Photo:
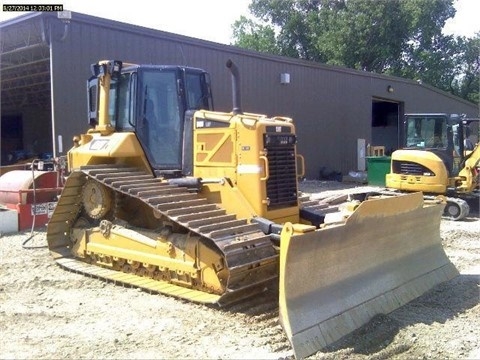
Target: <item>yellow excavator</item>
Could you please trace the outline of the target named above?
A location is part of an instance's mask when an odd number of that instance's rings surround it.
[[[357,193],[341,204],[328,204],[313,200],[298,191],[298,179],[304,172],[304,160],[296,151],[297,137],[292,119],[242,112],[240,97],[240,78],[237,66],[230,60],[226,63],[232,74],[233,110],[229,112],[213,112],[209,76],[204,70],[180,66],[137,65],[109,59],[92,65],[92,77],[88,82],[89,130],[74,139],[74,145],[68,153],[68,177],[47,229],[48,246],[55,261],[64,268],[96,277],[196,302],[224,306],[256,296],[270,286],[278,286],[280,320],[298,359],[313,354],[366,323],[377,313],[388,313],[458,274],[442,249],[439,226],[444,206],[443,200],[426,201],[421,194]]]
[[[405,115],[405,140],[403,148],[392,153],[390,173],[386,175],[386,187],[402,191],[421,191],[427,196],[435,196],[442,195],[446,196],[446,206],[444,212],[445,217],[452,220],[462,220],[469,214],[469,206],[468,201],[473,200],[480,201],[480,146],[478,146],[478,133],[479,119],[441,113],[413,113]],[[471,136],[476,137],[474,141],[469,140]]]

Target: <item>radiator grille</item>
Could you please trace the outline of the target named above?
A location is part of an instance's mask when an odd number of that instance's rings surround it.
[[[404,161],[393,160],[392,163],[392,168],[393,172],[397,174],[412,175],[418,175],[420,176],[425,174],[426,173],[432,173],[432,171],[420,164],[414,162]]]
[[[272,140],[273,135],[270,134],[265,142],[267,153],[267,157],[269,165],[269,177],[266,182],[267,192],[267,196],[269,200],[268,210],[277,208],[293,206],[297,205],[297,184],[296,169],[295,142],[295,135],[289,135],[286,137],[291,137],[290,141],[285,141],[286,135],[278,135],[279,141]]]

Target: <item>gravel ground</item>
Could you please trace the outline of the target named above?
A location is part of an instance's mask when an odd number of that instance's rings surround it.
[[[278,321],[277,294],[272,290],[253,300],[225,309],[195,304],[161,295],[154,295],[132,288],[125,288],[64,270],[56,265],[47,252],[44,230],[7,235],[0,238],[0,333],[0,359],[51,359],[55,358],[86,359],[265,359],[293,358],[293,353]],[[480,222],[477,211],[463,222],[441,221],[441,235],[446,253],[460,272],[460,276],[435,288],[430,292],[389,314],[376,317],[371,322],[328,349],[309,358],[318,359],[480,359]],[[352,184],[329,182],[306,181],[301,184],[302,190],[311,193],[336,190],[356,186]],[[26,248],[21,245],[26,241]]]

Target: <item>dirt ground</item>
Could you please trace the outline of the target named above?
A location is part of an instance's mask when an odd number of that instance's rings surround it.
[[[195,304],[162,295],[154,295],[132,288],[125,288],[64,270],[57,266],[48,254],[44,230],[32,233],[27,232],[0,237],[0,359],[229,359],[292,359],[293,352],[278,320],[277,294],[272,290],[253,300],[225,309]],[[312,359],[480,359],[480,221],[477,209],[463,222],[442,221],[441,234],[445,251],[460,273],[459,277],[436,287],[430,292],[389,314],[376,317],[368,324],[329,348],[310,357]],[[336,188],[328,182],[302,183],[304,192]],[[337,187],[345,187],[339,182]]]

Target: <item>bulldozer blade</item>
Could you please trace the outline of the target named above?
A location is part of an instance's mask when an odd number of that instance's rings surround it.
[[[295,358],[303,358],[319,351],[370,321],[377,314],[387,314],[421,295],[441,282],[447,281],[458,275],[458,271],[448,259],[441,244],[440,225],[444,204],[424,202],[421,192],[405,195],[367,200],[361,204],[343,224],[327,227],[312,231],[304,226],[286,224],[281,234],[279,300],[280,320],[294,351]]]

